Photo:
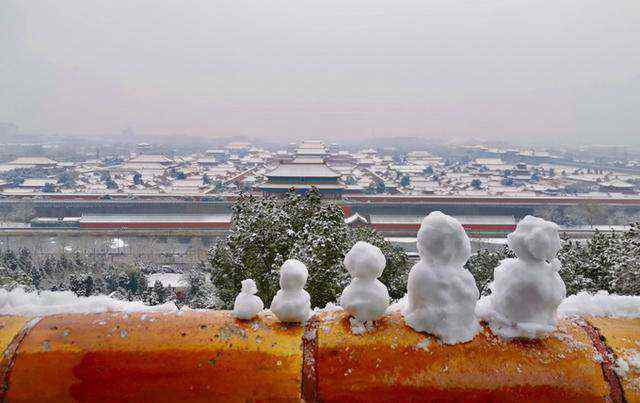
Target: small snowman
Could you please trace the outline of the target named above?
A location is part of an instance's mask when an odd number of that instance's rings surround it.
[[[516,231],[508,235],[507,244],[517,254],[517,259],[504,259],[494,271],[494,280],[489,286],[492,294],[481,299],[477,305],[476,312],[482,319],[486,320],[494,333],[508,339],[515,338],[534,338],[544,336],[555,329],[557,308],[566,295],[565,285],[558,273],[561,265],[556,255],[560,247],[560,241],[557,224],[532,216],[527,216],[517,224]]]
[[[277,293],[274,298],[271,305],[271,310],[281,322],[301,323],[306,321],[311,314],[310,295],[303,288],[306,283],[308,276],[308,271],[305,265],[301,261],[294,259],[289,259],[281,266],[279,283],[281,288]]]
[[[378,280],[381,275],[386,264],[385,256],[379,248],[366,242],[358,241],[344,257],[344,264],[352,278],[351,282],[344,290],[340,298],[340,305],[352,316],[362,322],[373,322],[383,316],[389,304],[389,294],[386,286]]]
[[[241,291],[237,296],[234,303],[233,315],[237,318],[243,320],[249,320],[257,316],[264,306],[262,300],[256,294],[258,290],[254,280],[250,279],[246,279],[241,282]]]
[[[420,260],[411,270],[408,279],[407,304],[403,312],[406,323],[415,330],[434,334],[447,344],[463,343],[472,340],[479,331],[479,323],[474,312],[479,293],[473,275],[463,267],[471,253],[470,242],[462,225],[455,219],[436,210],[424,218],[417,236],[417,244]]]

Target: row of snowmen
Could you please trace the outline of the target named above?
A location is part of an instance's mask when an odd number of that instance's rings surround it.
[[[529,215],[519,222],[515,231],[508,236],[507,244],[517,255],[517,259],[504,259],[494,271],[494,278],[490,286],[491,294],[481,299],[473,276],[464,266],[471,254],[470,242],[463,227],[457,220],[440,212],[431,212],[422,222],[417,238],[417,246],[420,260],[409,272],[406,296],[399,305],[406,323],[415,330],[435,335],[448,345],[472,340],[480,330],[479,320],[486,321],[494,333],[508,339],[520,337],[536,338],[554,330],[557,307],[566,296],[565,285],[558,273],[561,265],[556,257],[560,244],[557,225]],[[344,263],[352,279],[340,297],[340,306],[357,321],[370,324],[384,315],[389,306],[389,296],[386,286],[378,280],[387,262],[380,249],[366,242],[357,242],[345,256]],[[280,272],[280,288],[271,305],[271,310],[282,322],[305,322],[311,314],[309,294],[303,289],[309,273],[302,262],[292,259],[284,263]],[[252,279],[242,281],[242,290],[235,300],[234,315],[240,319],[252,319],[263,309],[263,302],[254,294],[258,291]]]

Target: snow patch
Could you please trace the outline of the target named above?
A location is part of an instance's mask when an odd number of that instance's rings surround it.
[[[431,342],[431,340],[429,339],[425,339],[419,343],[416,344],[416,349],[421,349],[425,351],[427,351],[429,350],[429,346]]]
[[[363,322],[374,321],[383,316],[389,304],[389,294],[386,286],[378,280],[386,265],[386,260],[381,250],[377,247],[366,242],[358,241],[344,257],[344,264],[352,278],[351,282],[344,290],[340,298],[340,305],[352,316]]]
[[[10,291],[0,290],[0,314],[9,315],[37,316],[59,314],[86,313],[119,312],[177,312],[179,308],[172,302],[168,302],[161,305],[150,306],[138,301],[125,301],[112,298],[105,295],[101,295],[86,297],[80,297],[70,291],[53,291],[27,292],[22,288],[16,288]]]
[[[567,297],[560,305],[558,309],[558,317],[582,316],[609,317],[619,317],[640,318],[640,296],[628,296],[609,294],[605,289],[594,294],[583,292]]]
[[[256,294],[258,290],[254,280],[250,279],[246,279],[241,282],[241,291],[237,296],[234,303],[233,315],[237,318],[243,320],[249,320],[257,316],[263,310],[264,305],[261,299]]]
[[[402,298],[394,302],[387,308],[385,313],[388,315],[398,312],[402,312],[406,309],[407,301],[407,295],[405,294],[406,295]]]
[[[354,317],[349,317],[351,332],[356,335],[361,335],[374,330],[375,328],[373,321],[362,321]]]
[[[630,350],[626,350],[625,355],[627,356],[627,360],[626,360],[629,365],[630,366],[640,370],[640,354],[637,350],[629,349]]]
[[[315,307],[313,310],[313,314],[328,313],[333,313],[340,312],[344,310],[341,306],[333,302],[328,302],[325,306],[324,308]]]
[[[188,284],[183,274],[181,273],[153,273],[146,276],[147,281],[150,286],[154,285],[156,281],[160,281],[163,287],[182,288],[187,288]]]
[[[434,334],[447,344],[456,344],[472,340],[479,331],[480,327],[475,312],[476,303],[479,297],[479,292],[472,274],[463,267],[471,253],[470,241],[463,227],[457,220],[436,210],[424,218],[417,236],[417,246],[421,261],[413,266],[409,274],[407,288],[408,292],[402,303],[397,303],[397,308],[402,310],[406,323],[416,331]]]
[[[624,378],[627,374],[630,369],[629,365],[624,358],[620,357],[615,361],[613,368],[617,375]]]
[[[308,278],[308,271],[305,265],[301,261],[294,259],[288,259],[282,266],[280,272],[280,289],[275,296],[271,304],[271,310],[281,322],[305,322],[309,317],[311,313],[310,296],[303,288]]]
[[[543,337],[556,329],[556,315],[558,307],[565,297],[566,293],[565,285],[558,273],[560,261],[555,257],[560,247],[560,241],[557,224],[531,216],[527,216],[517,224],[515,232],[509,234],[507,242],[509,246],[517,255],[518,259],[504,259],[494,271],[494,279],[490,284],[491,294],[479,300],[476,309],[476,314],[488,323],[493,333],[506,339]]]

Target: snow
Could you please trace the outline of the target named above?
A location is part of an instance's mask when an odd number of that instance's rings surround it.
[[[613,369],[616,373],[619,376],[624,378],[627,374],[630,369],[629,364],[625,361],[623,357],[618,357],[614,364]]]
[[[256,296],[257,291],[257,287],[253,279],[246,279],[241,282],[241,291],[237,296],[234,303],[233,315],[237,318],[243,320],[249,320],[257,316],[263,309],[264,305],[260,297]]]
[[[129,245],[122,239],[120,238],[112,238],[109,243],[109,247],[112,249],[120,249],[125,247]]]
[[[594,294],[583,292],[567,297],[560,305],[558,309],[558,317],[583,316],[610,317],[621,317],[640,318],[640,296],[626,296],[611,294],[603,290]]]
[[[150,306],[138,301],[133,302],[115,299],[104,295],[81,297],[70,291],[51,291],[27,292],[22,288],[16,288],[10,291],[0,289],[0,314],[9,315],[37,316],[59,314],[117,312],[177,312],[178,308],[172,301],[161,305]]]
[[[315,315],[323,313],[332,313],[339,312],[344,310],[341,306],[337,304],[332,302],[328,302],[323,309],[318,307],[313,308],[313,315]]]
[[[517,255],[518,259],[504,259],[494,271],[494,280],[490,284],[491,294],[481,299],[476,306],[476,314],[488,323],[493,333],[507,339],[516,338],[533,338],[542,337],[555,330],[557,309],[566,294],[565,284],[557,272],[561,267],[559,260],[555,257],[560,247],[560,241],[557,224],[532,216],[527,216],[517,224],[516,231],[508,235],[508,245]]]
[[[421,349],[425,351],[427,351],[429,350],[429,346],[431,342],[431,340],[429,339],[424,339],[424,340],[416,344],[415,348],[417,349]]]
[[[150,286],[154,285],[157,280],[164,286],[162,287],[183,288],[189,286],[182,273],[154,273],[146,276],[147,281]]]
[[[386,260],[381,250],[377,247],[366,242],[358,241],[344,257],[344,264],[352,279],[350,284],[344,289],[340,298],[340,304],[350,315],[363,322],[376,320],[383,316],[389,304],[389,294],[386,286],[378,280],[386,265]]]
[[[356,335],[361,335],[374,330],[375,329],[373,321],[362,321],[354,317],[350,317],[349,319],[351,332]]]
[[[410,271],[407,286],[408,291],[403,306],[398,306],[403,312],[406,324],[417,331],[430,333],[438,337],[446,344],[464,343],[473,339],[480,329],[479,323],[475,313],[476,303],[479,297],[479,292],[472,274],[463,267],[471,253],[470,242],[462,225],[455,219],[436,210],[424,218],[418,233],[417,244],[420,260]]]
[[[280,272],[280,289],[275,296],[271,304],[270,310],[274,313],[279,320],[283,322],[305,322],[309,317],[311,313],[310,295],[303,288],[308,278],[308,271],[305,265],[297,259],[288,259],[282,266]]]
[[[640,354],[637,350],[629,349],[627,350],[626,351],[627,357],[627,361],[630,366],[640,370]]]
[[[407,301],[407,295],[405,294],[406,295],[402,298],[398,300],[393,302],[386,310],[385,314],[389,315],[394,313],[397,312],[402,312],[406,309]]]

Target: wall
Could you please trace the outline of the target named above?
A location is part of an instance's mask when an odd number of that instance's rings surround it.
[[[640,402],[640,373],[637,368],[616,374],[614,360],[620,357],[630,360],[634,350],[640,349],[640,319],[575,318],[561,321],[556,332],[545,340],[506,342],[494,336],[486,329],[469,343],[447,346],[428,335],[416,332],[406,326],[398,313],[384,317],[372,332],[357,336],[351,333],[348,319],[342,311],[324,312],[313,317],[304,327],[280,323],[268,312],[251,322],[236,321],[227,311],[189,311],[180,313],[114,313],[48,316],[40,318],[0,316],[0,346],[5,352],[0,368],[0,376],[4,385],[0,398],[9,401],[292,401],[394,401],[483,401],[588,402],[593,401]]]

